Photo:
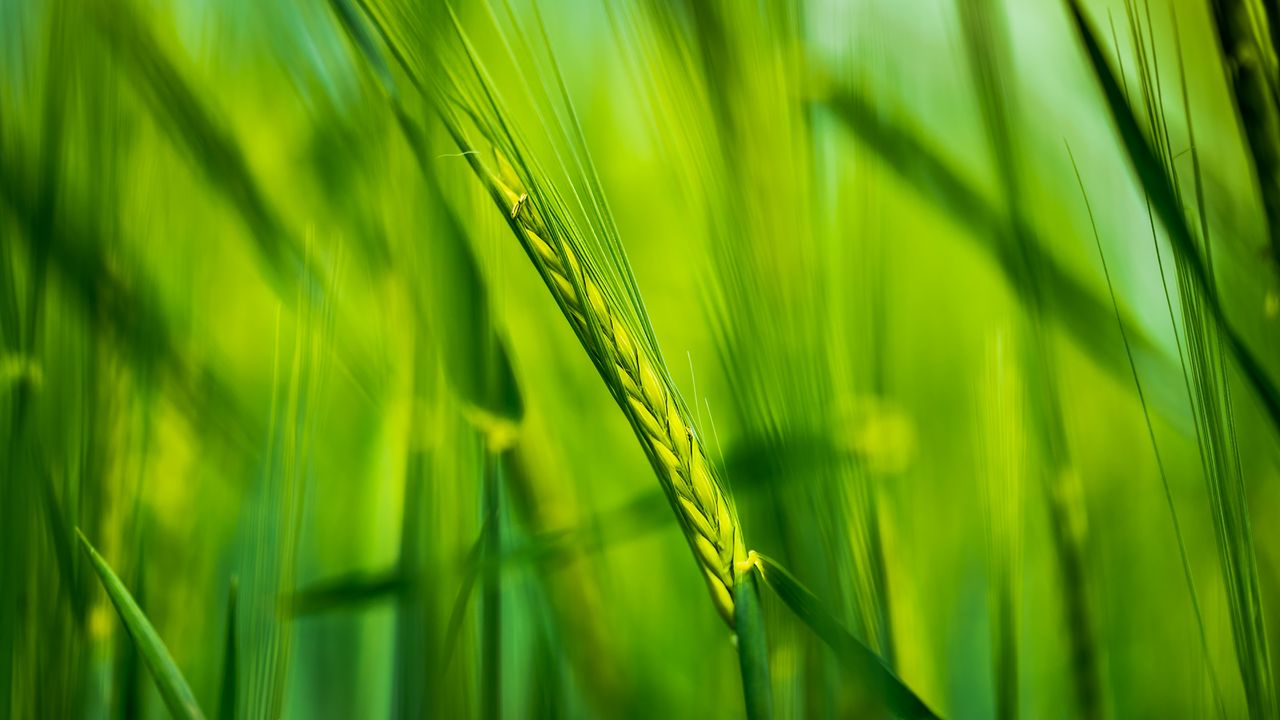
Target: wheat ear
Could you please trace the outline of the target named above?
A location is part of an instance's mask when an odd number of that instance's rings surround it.
[[[497,205],[506,213],[510,224],[585,348],[596,364],[622,410],[627,415],[668,496],[708,584],[716,608],[731,628],[734,624],[734,585],[739,563],[750,565],[736,516],[687,412],[678,401],[657,360],[638,344],[624,317],[613,307],[594,275],[565,243],[553,241],[528,195],[513,188],[514,177],[508,182],[487,169],[468,142],[450,128],[457,144]]]

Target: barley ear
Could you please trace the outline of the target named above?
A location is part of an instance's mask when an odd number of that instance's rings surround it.
[[[534,199],[519,184],[514,168],[495,150],[497,173],[484,166],[462,135],[451,127],[451,132],[474,171],[505,216],[629,420],[663,486],[707,582],[715,606],[729,627],[734,627],[735,562],[747,556],[736,514],[708,457],[688,411],[679,403],[659,360],[637,340],[637,334],[607,294],[589,264],[582,262],[572,247],[552,234]]]

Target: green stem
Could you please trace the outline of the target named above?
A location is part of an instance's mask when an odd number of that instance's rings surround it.
[[[747,718],[751,720],[764,720],[773,717],[771,678],[768,660],[768,651],[758,586],[754,569],[738,575],[735,585],[735,622]]]
[[[485,573],[482,583],[481,612],[481,717],[487,720],[496,720],[501,714],[501,593],[499,572]],[[483,554],[487,562],[496,563],[500,555],[499,490],[501,457],[498,452],[486,451],[484,474],[484,496],[485,514],[488,519],[484,527]]]

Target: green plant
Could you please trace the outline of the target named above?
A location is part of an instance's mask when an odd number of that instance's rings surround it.
[[[1277,555],[1280,275],[1276,270],[1277,1],[1273,0],[1124,0],[900,2],[893,0],[331,0],[326,3],[204,3],[187,0],[28,0],[0,7],[0,717],[460,717],[1273,717],[1276,713]]]

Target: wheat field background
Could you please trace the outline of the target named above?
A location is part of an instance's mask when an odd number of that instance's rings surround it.
[[[1261,0],[0,0],[0,718],[1280,718],[1273,655],[1280,614],[1280,2]]]

